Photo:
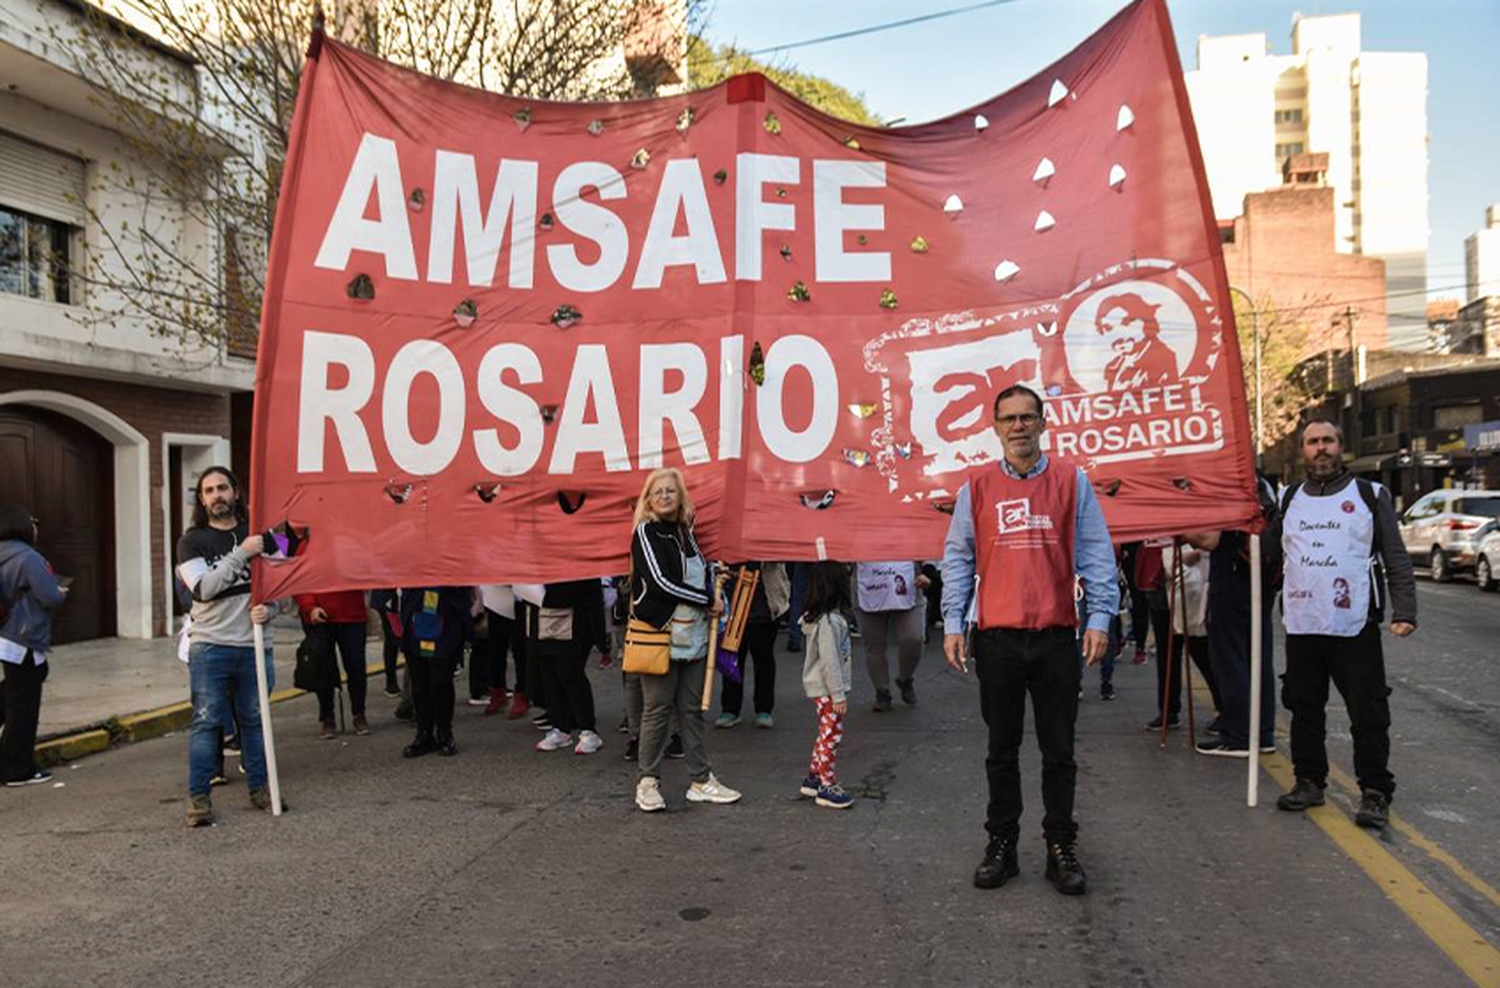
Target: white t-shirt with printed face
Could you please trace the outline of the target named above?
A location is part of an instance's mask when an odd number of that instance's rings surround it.
[[[856,576],[858,605],[861,610],[868,612],[907,610],[918,604],[916,581],[917,565],[909,560],[888,562],[856,563]]]
[[[1327,496],[1312,496],[1304,491],[1293,497],[1283,520],[1282,543],[1284,554],[1283,610],[1287,633],[1356,637],[1368,622],[1372,588],[1372,552],[1375,518],[1352,482],[1343,491]]]

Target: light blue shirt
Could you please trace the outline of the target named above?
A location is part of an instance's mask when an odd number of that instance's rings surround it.
[[[1085,473],[1074,467],[1077,478],[1073,570],[1083,580],[1086,630],[1107,631],[1110,620],[1117,612],[1119,599],[1115,557],[1102,510]],[[970,485],[966,482],[959,490],[945,544],[942,566],[942,610],[945,634],[962,634],[970,611],[975,582],[976,552]],[[1030,471],[1022,476],[1004,458],[999,462],[1008,475],[1019,480],[1038,476],[1048,469],[1049,459],[1044,453]]]

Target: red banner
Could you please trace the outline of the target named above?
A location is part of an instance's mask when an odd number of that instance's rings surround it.
[[[1241,369],[1215,224],[1167,14],[1162,0],[1138,0],[1058,63],[1004,95],[942,121],[900,129],[862,128],[820,114],[756,75],[667,100],[564,105],[513,99],[434,80],[320,38],[304,73],[276,226],[258,366],[251,497],[256,523],[309,529],[303,554],[260,572],[257,597],[354,587],[552,580],[622,572],[632,508],[647,470],[664,464],[685,468],[705,550],[721,558],[870,560],[935,557],[966,470],[1002,455],[989,410],[999,388],[1024,381],[1046,395],[1047,448],[1090,471],[1115,539],[1247,525],[1257,515]]]

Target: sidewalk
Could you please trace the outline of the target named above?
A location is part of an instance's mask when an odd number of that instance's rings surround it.
[[[38,761],[48,765],[105,750],[117,743],[141,740],[185,728],[190,720],[188,665],[178,660],[176,636],[145,640],[110,638],[57,646],[48,658],[49,674],[44,686],[38,734]],[[273,651],[275,678],[272,703],[303,694],[291,686],[296,648],[303,636],[297,619],[282,617],[272,623],[267,640]],[[372,673],[382,668],[382,643],[378,637],[367,641],[367,664]]]

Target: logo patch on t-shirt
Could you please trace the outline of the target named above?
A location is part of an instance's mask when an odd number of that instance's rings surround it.
[[[1049,530],[1054,527],[1052,519],[1046,515],[1032,515],[1030,508],[1030,497],[997,502],[996,507],[998,515],[998,531],[1002,534],[1032,530]]]
[[[1341,504],[1341,508],[1344,513],[1353,513],[1355,510],[1355,506],[1352,501],[1346,500]]]

